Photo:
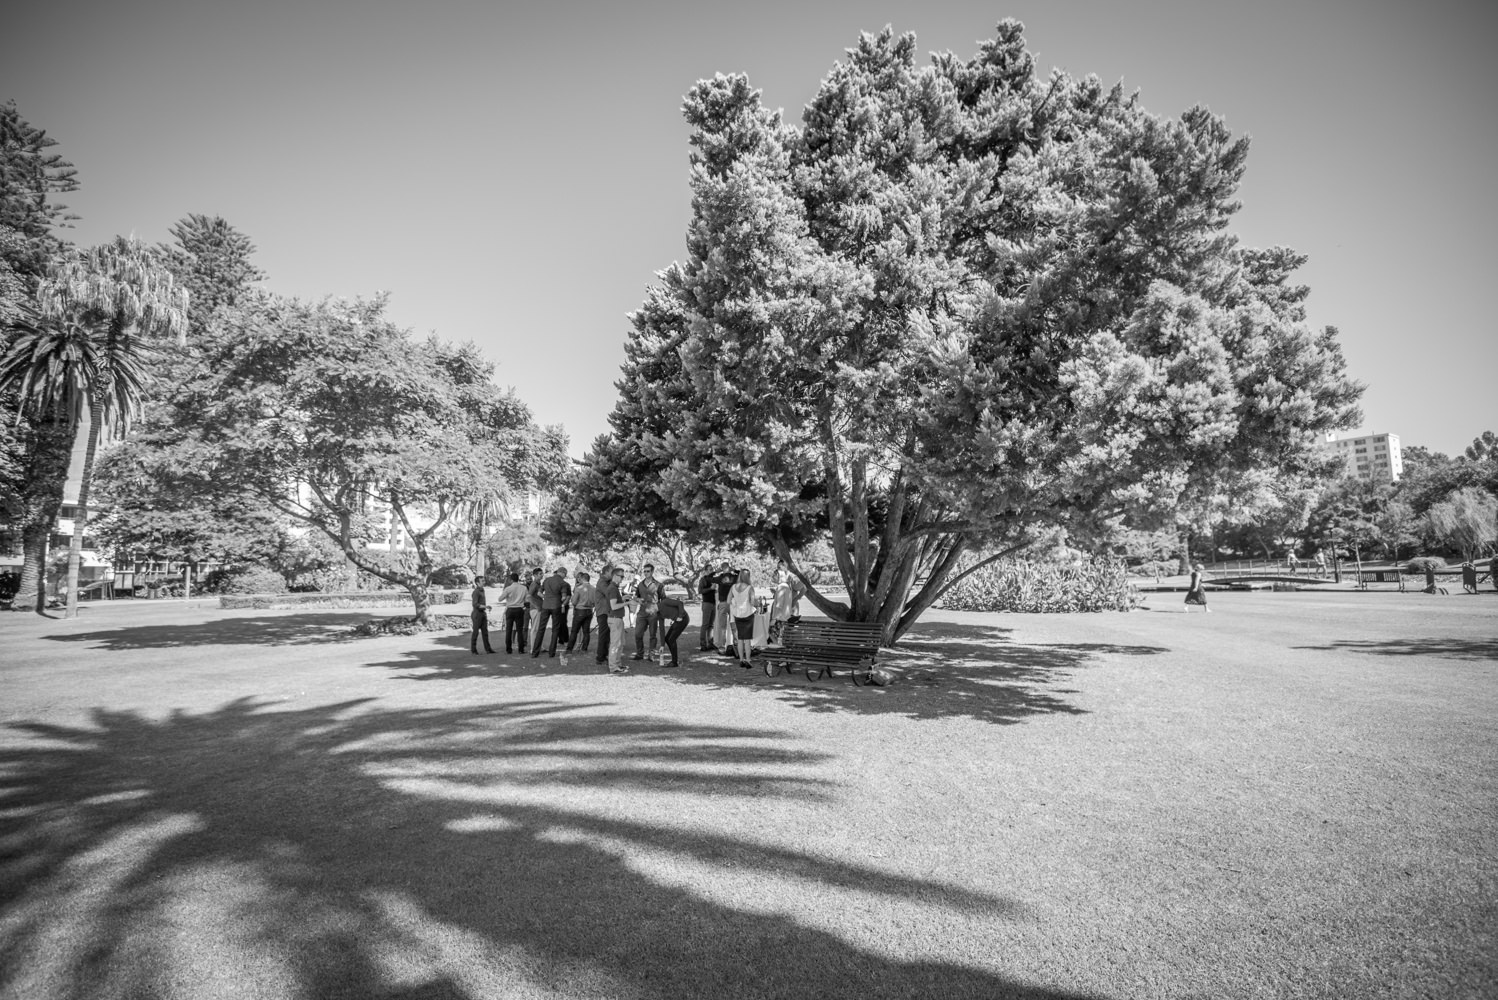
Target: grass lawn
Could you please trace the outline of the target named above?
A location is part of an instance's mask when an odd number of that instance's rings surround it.
[[[1156,594],[1135,614],[1028,616],[933,612],[890,657],[901,679],[884,690],[765,676],[707,656],[676,672],[641,663],[632,677],[610,677],[583,655],[569,662],[468,654],[466,633],[351,639],[362,612],[242,611],[144,600],[87,606],[78,621],[0,615],[0,998],[304,998],[1087,997],[1498,997],[1498,595],[1475,597],[1385,593],[1213,594],[1213,614],[1180,614],[1180,595]]]

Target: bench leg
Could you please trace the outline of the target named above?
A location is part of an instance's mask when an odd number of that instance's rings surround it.
[[[850,676],[855,686],[867,686],[872,683],[872,661],[866,657],[850,669]]]
[[[809,682],[815,682],[822,676],[823,672],[822,668],[808,664],[805,668],[805,676]]]

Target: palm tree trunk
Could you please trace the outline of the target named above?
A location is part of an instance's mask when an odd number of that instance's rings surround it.
[[[97,398],[91,398],[89,404],[85,454],[80,482],[78,500],[72,536],[70,540],[67,577],[66,618],[75,618],[78,613],[78,588],[80,575],[82,543],[87,524],[90,483],[97,449],[102,409]]]
[[[52,524],[28,524],[22,528],[23,564],[17,591],[12,602],[12,608],[17,611],[30,610],[40,613],[45,612],[45,570],[49,538]]]
[[[63,495],[74,435],[65,414],[59,406],[34,426],[21,479],[24,485],[23,510],[20,525],[23,547],[23,568],[13,609],[45,612],[46,563],[50,536],[54,530]]]

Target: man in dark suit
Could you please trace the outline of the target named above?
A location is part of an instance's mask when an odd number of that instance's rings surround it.
[[[490,644],[487,616],[489,609],[484,581],[481,579],[476,581],[471,597],[471,614],[472,628],[470,645],[473,655],[478,653],[477,645],[480,634],[482,636],[486,653],[492,654],[494,651]]]

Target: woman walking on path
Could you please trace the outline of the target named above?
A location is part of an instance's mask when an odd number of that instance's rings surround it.
[[[1185,597],[1185,610],[1189,613],[1191,605],[1200,605],[1207,613],[1211,610],[1207,605],[1203,584],[1203,567],[1200,563],[1193,565],[1188,590]]]
[[[751,584],[751,573],[747,570],[740,570],[737,581],[731,588],[728,595],[728,610],[734,620],[735,638],[735,648],[741,667],[751,668],[752,644],[756,609],[754,588]]]

